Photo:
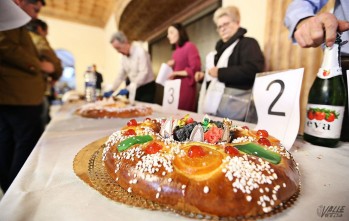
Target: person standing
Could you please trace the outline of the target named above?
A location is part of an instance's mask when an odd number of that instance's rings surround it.
[[[45,61],[40,61],[38,52],[33,43],[25,26],[14,29],[0,32],[0,184],[3,191],[7,190],[36,144],[43,131],[41,119],[42,107],[42,103],[44,95],[45,83],[42,72],[51,73],[54,69],[52,63]],[[15,3],[33,19],[37,18],[39,11],[45,4],[45,0],[14,0]]]
[[[97,96],[99,96],[102,90],[103,77],[101,73],[97,71],[97,69],[96,64],[93,64],[92,67],[94,72],[96,76],[96,84]]]
[[[255,122],[257,117],[255,111],[248,110],[255,110],[253,105],[250,105],[252,88],[256,74],[264,70],[264,57],[258,43],[254,38],[246,37],[247,30],[240,26],[240,13],[238,8],[234,6],[229,6],[217,9],[214,14],[213,20],[216,25],[218,33],[221,39],[216,44],[215,51],[209,53],[206,57],[206,71],[204,83],[201,89],[199,103],[199,113],[207,113],[222,117],[243,121],[245,120],[247,115],[249,115],[249,122]],[[214,93],[210,93],[212,88],[218,88],[221,94]],[[197,73],[196,81],[199,81],[203,74]],[[209,84],[207,91],[206,90],[206,84]],[[216,103],[213,100],[221,101]]]
[[[111,90],[104,93],[104,97],[110,97],[114,92],[128,77],[131,85],[133,83],[136,87],[136,93],[135,100],[144,102],[153,103],[154,99],[155,91],[155,79],[151,64],[150,55],[140,46],[133,43],[131,44],[123,32],[119,31],[112,35],[110,43],[120,54],[122,54],[120,71],[116,78]],[[128,94],[128,89],[123,89],[117,94],[124,95]]]
[[[342,33],[341,38],[343,42],[349,40],[349,0],[336,0],[333,14],[328,12],[318,12],[327,4],[328,0],[293,0],[288,6],[285,17],[284,22],[290,33],[290,38],[304,48],[313,47],[318,47],[324,43],[329,47],[333,46],[338,31]],[[347,77],[346,73],[349,69],[349,42],[341,46],[341,65],[344,79],[347,91],[348,91],[347,82]],[[343,124],[341,134],[341,141],[349,141],[349,121],[348,102],[345,108]]]
[[[54,67],[54,71],[50,73],[44,73],[46,83],[46,87],[45,94],[43,102],[43,112],[42,116],[44,127],[51,121],[50,110],[51,101],[52,97],[54,97],[53,93],[54,83],[61,77],[63,70],[61,62],[47,40],[48,31],[48,27],[47,23],[40,19],[35,19],[31,21],[26,25],[32,40],[36,48],[39,53],[40,60],[45,61],[51,62]]]
[[[201,65],[200,56],[197,48],[191,41],[190,43],[188,35],[182,24],[178,23],[175,23],[168,28],[167,35],[168,38],[173,50],[172,57],[167,63],[173,70],[172,74],[170,74],[169,79],[181,79],[179,102],[178,108],[182,110],[195,111],[196,107],[196,88],[195,73],[201,70]]]

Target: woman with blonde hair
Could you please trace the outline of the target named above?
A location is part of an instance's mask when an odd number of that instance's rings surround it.
[[[240,14],[238,8],[231,6],[216,9],[213,19],[217,27],[217,31],[221,39],[217,42],[215,50],[207,55],[206,60],[206,67],[205,80],[200,94],[199,105],[199,113],[205,113],[237,120],[245,120],[250,104],[251,91],[256,73],[264,71],[264,56],[256,40],[252,38],[244,36],[248,31],[240,26]],[[209,85],[206,93],[206,85]]]

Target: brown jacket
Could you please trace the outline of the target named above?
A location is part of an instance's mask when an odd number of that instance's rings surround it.
[[[46,38],[33,32],[29,32],[30,35],[32,40],[38,51],[41,60],[45,60],[51,62],[54,66],[55,71],[54,72],[49,74],[49,75],[53,80],[57,80],[61,77],[63,69],[61,64],[61,60],[59,59],[50,45]]]
[[[39,55],[25,27],[21,27],[16,29],[0,32],[0,105],[37,105],[42,103],[44,94],[45,84],[42,72],[41,73]]]

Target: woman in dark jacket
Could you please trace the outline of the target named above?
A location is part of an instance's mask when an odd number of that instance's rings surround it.
[[[217,97],[209,98],[209,88],[207,94],[204,90],[200,95],[206,96],[199,100],[199,111],[202,113],[208,113],[237,120],[244,120],[248,111],[250,102],[251,90],[254,80],[256,74],[263,71],[264,67],[264,56],[256,40],[245,36],[247,30],[240,27],[240,17],[239,10],[233,6],[223,8],[219,8],[215,13],[213,19],[217,27],[217,30],[221,38],[216,45],[216,51],[206,58],[207,63],[211,63],[211,66],[206,63],[206,72],[205,81],[209,82],[215,79],[218,83],[216,87],[220,88],[223,93],[221,96],[219,104],[215,111],[212,111],[212,99],[217,99]],[[210,103],[210,111],[205,111],[205,101]],[[203,90],[207,89],[203,86]]]

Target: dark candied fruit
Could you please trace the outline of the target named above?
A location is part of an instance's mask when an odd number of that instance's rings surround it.
[[[176,126],[174,130],[173,135],[174,140],[182,142],[188,140],[192,131],[194,128],[198,123],[197,122],[193,122],[195,123],[188,124],[181,128],[178,126]]]
[[[219,128],[223,128],[223,122],[219,121],[215,121],[211,120],[210,123],[210,124],[214,124]]]

